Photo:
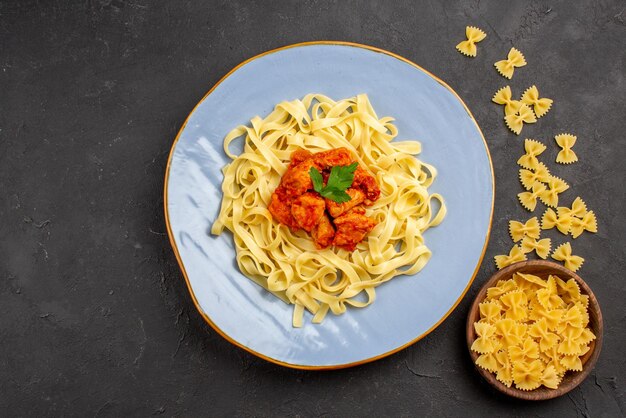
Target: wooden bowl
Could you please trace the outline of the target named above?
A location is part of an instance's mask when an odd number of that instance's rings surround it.
[[[588,326],[596,336],[595,340],[590,343],[590,349],[581,359],[583,366],[583,370],[579,372],[568,371],[561,382],[557,389],[550,389],[543,386],[531,391],[525,391],[515,388],[513,384],[510,388],[497,380],[494,374],[475,365],[476,369],[489,384],[501,392],[516,398],[528,400],[545,400],[555,398],[565,394],[580,384],[588,375],[595,365],[601,350],[603,335],[603,321],[599,305],[595,296],[587,284],[575,273],[556,263],[540,260],[534,260],[515,263],[497,272],[483,285],[470,308],[467,321],[466,332],[467,346],[474,364],[479,355],[470,349],[476,337],[473,324],[480,319],[479,304],[485,299],[488,288],[494,286],[498,280],[505,280],[511,278],[513,274],[517,272],[531,274],[547,279],[550,274],[556,275],[566,281],[573,277],[580,287],[581,293],[589,296],[589,310],[590,321]]]

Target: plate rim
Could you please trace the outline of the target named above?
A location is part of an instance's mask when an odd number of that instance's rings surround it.
[[[369,45],[346,41],[321,40],[323,41],[309,41],[291,44],[266,51],[246,59],[234,67],[218,80],[198,102],[189,113],[179,130],[171,146],[166,165],[163,190],[164,197],[163,202],[164,208],[165,224],[169,241],[185,281],[193,303],[205,322],[222,337],[232,344],[250,353],[271,363],[294,369],[305,370],[334,370],[357,366],[368,363],[387,357],[404,349],[418,342],[439,327],[459,305],[471,287],[482,264],[489,241],[493,219],[495,199],[495,174],[490,151],[482,131],[470,110],[460,96],[445,82],[427,70],[410,60],[390,51]],[[404,62],[420,70],[433,79],[453,94],[462,105],[477,129],[483,142],[490,166],[492,191],[489,222],[481,253],[471,277],[462,293],[451,307],[439,320],[423,333],[410,341],[389,351],[364,359],[353,362],[329,365],[305,365],[286,362],[276,359],[254,350],[235,340],[219,328],[204,311],[199,304],[192,287],[182,259],[175,241],[169,217],[168,204],[168,187],[171,164],[176,146],[191,117],[203,101],[225,80],[238,69],[255,60],[271,54],[293,48],[311,46],[316,45],[346,46],[363,49],[387,55]]]

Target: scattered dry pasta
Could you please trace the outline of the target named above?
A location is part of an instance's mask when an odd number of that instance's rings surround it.
[[[547,167],[542,162],[538,162],[533,170],[521,169],[519,171],[519,177],[523,187],[527,190],[531,189],[533,184],[537,181],[543,183],[548,183],[552,176],[551,176]]]
[[[577,138],[576,136],[569,134],[560,134],[555,136],[556,141],[561,150],[557,155],[556,160],[557,163],[566,164],[570,164],[574,162],[578,161],[578,157],[571,148],[573,147],[576,142]]]
[[[539,163],[537,156],[544,152],[547,147],[540,142],[533,139],[527,138],[524,143],[525,154],[518,159],[517,164],[524,168],[532,170],[537,170]]]
[[[563,261],[566,268],[570,270],[575,272],[581,267],[584,262],[584,258],[572,254],[572,250],[571,245],[568,241],[555,249],[552,255],[552,258],[558,261]]]
[[[573,217],[570,230],[571,235],[575,239],[579,236],[585,231],[597,233],[597,222],[595,214],[593,211],[588,211],[590,212],[585,213],[582,218]]]
[[[521,102],[533,107],[533,110],[538,119],[543,116],[550,110],[554,100],[547,98],[540,98],[538,88],[534,85],[526,90],[522,95]]]
[[[543,259],[547,258],[550,252],[551,246],[551,239],[547,238],[539,240],[528,237],[523,237],[521,244],[521,249],[525,254],[530,252],[535,251],[538,256]]]
[[[527,65],[527,63],[523,55],[520,51],[515,48],[511,48],[507,56],[506,60],[497,61],[494,65],[497,71],[504,77],[508,79],[512,78],[514,71],[516,67],[521,67]]]
[[[571,227],[572,217],[569,213],[563,213],[559,214],[552,209],[553,208],[548,208],[542,217],[541,224],[541,228],[545,230],[554,228],[556,227],[560,232],[564,234],[568,234]]]
[[[526,254],[522,250],[520,246],[514,245],[510,251],[509,255],[495,255],[494,259],[496,266],[499,270],[507,266],[517,262],[524,261],[527,259]]]
[[[557,218],[567,218],[571,221],[567,232],[561,231],[565,234],[569,232],[572,236],[575,239],[585,231],[597,233],[597,222],[595,214],[593,211],[588,211],[585,202],[578,196],[573,202],[571,207],[557,207]]]
[[[557,207],[558,203],[558,195],[568,189],[569,189],[569,185],[563,180],[557,177],[551,176],[547,182],[547,187],[545,191],[539,195],[540,200],[547,206]]]
[[[540,235],[540,227],[538,219],[535,217],[533,217],[524,223],[518,221],[510,220],[509,223],[509,229],[510,235],[513,241],[517,242],[521,240],[526,236],[530,238],[538,239]]]
[[[517,100],[512,100],[512,94],[510,86],[505,86],[497,91],[493,96],[492,101],[497,104],[504,105],[504,115],[513,115],[518,112],[522,102]]]
[[[461,53],[467,56],[471,57],[475,57],[477,53],[476,43],[480,42],[486,37],[486,33],[480,29],[476,27],[470,26],[466,26],[466,34],[467,40],[463,41],[456,45],[456,49]]]
[[[470,349],[479,354],[475,362],[477,366],[495,374],[497,379],[505,385],[527,391],[536,389],[542,386],[556,390],[567,371],[582,371],[582,358],[591,348],[590,344],[597,338],[589,327],[588,296],[582,294],[578,285],[574,279],[564,281],[557,276],[551,275],[546,279],[531,274],[515,273],[511,279],[501,281],[488,289],[486,298],[479,304],[480,320],[473,325],[477,336]]]
[[[532,110],[525,104],[521,104],[518,109],[517,113],[509,115],[505,115],[505,122],[508,128],[513,132],[518,135],[520,134],[524,123],[535,123],[537,120]]]
[[[532,212],[536,209],[537,200],[540,195],[546,192],[546,186],[542,183],[536,182],[532,184],[531,191],[529,191],[518,193],[518,198],[522,206],[526,209]]]

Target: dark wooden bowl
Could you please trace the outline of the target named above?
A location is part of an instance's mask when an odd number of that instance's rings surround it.
[[[568,371],[557,389],[551,389],[541,386],[537,389],[529,391],[523,391],[512,386],[508,387],[496,379],[495,374],[476,366],[477,370],[488,383],[501,392],[516,398],[528,400],[545,400],[555,398],[565,394],[580,384],[588,375],[595,365],[601,350],[603,335],[603,321],[600,308],[596,298],[587,284],[575,273],[556,263],[540,260],[534,260],[515,263],[495,273],[483,286],[477,295],[469,311],[466,329],[467,346],[474,364],[479,355],[471,350],[470,348],[476,337],[473,324],[480,319],[479,304],[485,299],[488,288],[496,284],[498,280],[505,280],[511,278],[514,273],[518,272],[532,274],[547,280],[549,274],[557,275],[565,281],[574,278],[580,287],[582,293],[589,296],[589,310],[590,321],[588,326],[596,336],[596,340],[590,342],[590,349],[581,359],[583,366],[583,370],[579,372]]]

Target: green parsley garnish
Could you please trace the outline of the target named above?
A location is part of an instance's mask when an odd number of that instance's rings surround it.
[[[351,200],[351,196],[344,191],[352,185],[354,178],[354,173],[358,166],[358,162],[355,162],[347,166],[335,166],[331,168],[331,171],[326,185],[324,187],[322,174],[314,167],[311,167],[309,172],[314,188],[314,190],[324,197],[339,203],[344,203]]]

